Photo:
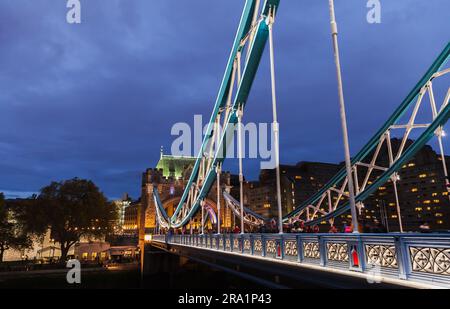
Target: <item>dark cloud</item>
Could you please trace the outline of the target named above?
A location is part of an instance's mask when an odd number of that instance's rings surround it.
[[[82,25],[70,25],[65,22],[66,1],[40,0],[0,0],[0,111],[1,118],[0,143],[0,188],[15,196],[21,192],[34,192],[51,181],[77,176],[92,178],[109,197],[117,197],[126,191],[137,197],[139,193],[141,171],[157,163],[160,144],[169,149],[173,138],[170,134],[171,125],[179,121],[193,123],[193,114],[203,114],[205,120],[209,118],[239,19],[243,1],[207,0],[184,1],[176,0],[82,0]],[[365,0],[336,1],[352,153],[356,152],[397,106],[448,41],[450,1],[446,0],[417,1],[413,0],[383,1],[382,21],[381,25],[369,25],[365,18],[367,12]],[[343,156],[339,123],[335,76],[330,39],[327,1],[309,0],[305,1],[283,0],[281,4],[275,30],[276,57],[279,109],[281,128],[282,161],[289,163],[305,160],[340,161]],[[265,55],[246,110],[245,121],[270,122],[271,116],[268,59]],[[248,178],[256,178],[259,163],[255,160],[246,162]],[[236,162],[228,162],[227,167],[235,170]]]

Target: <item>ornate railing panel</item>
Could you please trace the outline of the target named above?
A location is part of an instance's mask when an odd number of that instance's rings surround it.
[[[409,247],[410,252],[410,256],[412,267],[412,272],[419,272],[450,276],[450,248],[444,248],[422,247],[414,247]]]
[[[320,259],[320,256],[319,243],[315,241],[305,241],[304,243],[303,241],[303,246],[304,258],[313,259]]]
[[[349,261],[348,246],[346,243],[337,242],[335,243],[331,242],[327,242],[326,244],[327,250],[327,259],[328,261],[347,262]]]
[[[226,235],[154,235],[151,241],[176,245],[181,244],[201,248],[212,248],[223,252],[232,251],[239,254],[269,258],[274,261],[279,260],[284,260],[300,264],[309,264],[320,265],[325,268],[334,268],[365,273],[369,276],[378,275],[386,277],[395,277],[405,280],[429,283],[443,287],[450,288],[450,235],[440,234],[402,234],[394,233],[389,234],[262,234]]]
[[[377,244],[365,244],[366,263],[370,265],[391,268],[398,268],[397,256],[396,251],[395,245]]]

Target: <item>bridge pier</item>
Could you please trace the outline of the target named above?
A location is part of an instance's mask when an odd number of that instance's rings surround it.
[[[147,245],[145,246],[144,263],[142,270],[144,276],[149,275],[153,275],[159,273],[169,273],[176,269],[186,261],[186,259],[166,252],[158,248]]]

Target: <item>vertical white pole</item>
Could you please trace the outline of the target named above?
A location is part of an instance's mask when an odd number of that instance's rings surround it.
[[[284,233],[283,232],[282,212],[281,193],[280,174],[279,145],[279,125],[277,119],[277,112],[276,89],[274,54],[273,32],[274,14],[274,8],[272,8],[269,14],[268,20],[269,34],[270,56],[271,83],[272,93],[272,102],[273,120],[274,142],[275,155],[276,175],[277,204],[278,212],[278,229],[280,234]]]
[[[403,226],[402,222],[400,205],[399,201],[397,185],[397,181],[399,180],[399,177],[397,173],[394,173],[391,178],[393,184],[395,197],[396,201],[396,208],[398,219],[400,232],[403,233]],[[387,131],[386,136],[386,143],[388,150],[389,162],[389,166],[392,166],[393,162],[393,154],[391,142],[391,138],[390,131]]]
[[[240,194],[240,214],[241,230],[241,234],[244,234],[244,210],[243,212],[244,204],[244,200],[243,179],[243,165],[242,161],[243,157],[242,136],[242,126],[243,108],[241,104],[238,108],[237,112],[238,124],[238,141],[239,163],[239,172]]]
[[[219,162],[216,168],[217,179],[216,184],[217,182],[217,233],[220,234],[221,216],[221,205],[220,200],[221,194],[220,185],[220,181],[221,167]],[[219,148],[221,132],[220,123],[220,114],[219,114],[216,121],[216,152],[218,153],[218,157],[223,155],[224,154],[219,154],[220,148]]]
[[[397,185],[397,179],[394,179],[393,182],[394,191],[396,202],[396,207],[398,219],[400,232],[403,233],[403,226],[401,217],[401,213],[399,201]],[[394,176],[395,177],[397,177],[396,173]]]
[[[201,201],[201,233],[203,236],[204,232],[204,203],[205,202]]]
[[[446,162],[442,139],[442,136],[444,136],[444,131],[442,127],[442,125],[439,129],[438,134],[438,140],[441,158],[441,159],[443,166],[444,173],[445,179],[445,183],[447,191],[448,192],[450,193],[449,184],[448,173]],[[450,198],[450,194],[448,196],[449,200]]]
[[[220,176],[221,170],[219,165],[217,168],[217,233],[220,234],[221,220],[221,204],[220,199],[221,195],[220,184]]]
[[[344,148],[345,152],[345,162],[348,180],[349,198],[350,203],[353,226],[354,234],[359,232],[358,222],[355,199],[350,155],[347,126],[346,117],[344,97],[343,86],[339,54],[338,39],[338,33],[334,7],[334,0],[329,0],[330,18],[332,34],[335,61],[337,74],[338,88],[340,107],[340,114],[343,137]]]

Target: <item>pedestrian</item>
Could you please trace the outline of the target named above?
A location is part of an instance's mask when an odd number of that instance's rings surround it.
[[[320,233],[320,229],[318,225],[314,225],[313,229],[313,233],[318,234],[316,233]]]
[[[374,232],[374,228],[371,224],[370,222],[366,222],[363,227],[363,233],[372,233]]]
[[[345,221],[342,222],[343,226],[341,232],[344,233],[346,233],[347,226],[347,222]]]
[[[377,222],[376,227],[376,231],[374,232],[381,233],[387,233],[387,229],[381,222]]]
[[[338,233],[338,228],[337,230],[336,226],[332,225],[331,226],[329,230],[329,233],[335,234],[333,233]]]
[[[345,229],[345,233],[352,233],[353,231],[353,224],[351,223],[350,225],[346,225]]]
[[[429,222],[423,222],[420,226],[419,228],[421,233],[431,233],[431,229],[429,224],[427,223]]]

